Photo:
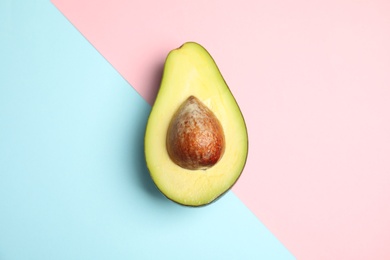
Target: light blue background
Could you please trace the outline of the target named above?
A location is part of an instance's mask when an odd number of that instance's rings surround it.
[[[150,107],[100,54],[83,37],[49,1],[25,1],[1,0],[0,5],[0,259],[198,259],[295,259],[245,206],[230,192],[214,204],[201,208],[188,208],[177,205],[164,198],[153,185],[145,165],[143,150],[143,136]]]

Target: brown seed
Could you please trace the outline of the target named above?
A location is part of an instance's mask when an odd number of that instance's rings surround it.
[[[212,111],[194,96],[190,96],[179,108],[173,117],[168,128],[166,144],[168,153],[172,161],[183,168],[191,170],[206,169],[216,164],[223,154],[225,143],[223,130],[221,124]]]

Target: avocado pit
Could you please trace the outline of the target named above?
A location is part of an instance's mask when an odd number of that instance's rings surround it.
[[[183,168],[190,170],[204,170],[209,168],[216,164],[223,155],[225,144],[225,139],[223,130],[219,121],[212,111],[194,96],[190,96],[179,108],[172,118],[168,128],[166,142],[167,149],[169,156],[174,163]]]

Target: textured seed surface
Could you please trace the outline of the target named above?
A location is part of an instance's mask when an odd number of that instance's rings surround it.
[[[210,109],[194,96],[190,96],[179,108],[172,119],[168,128],[166,144],[168,153],[172,161],[183,168],[191,170],[207,169],[217,163],[223,154],[225,143],[223,130],[219,121]]]

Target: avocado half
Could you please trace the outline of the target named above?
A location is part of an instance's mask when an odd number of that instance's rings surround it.
[[[187,42],[180,47],[171,51],[166,58],[163,75],[159,91],[148,120],[145,136],[145,156],[148,169],[153,180],[159,190],[169,199],[182,205],[191,206],[201,206],[206,205],[214,201],[229,190],[239,178],[244,168],[248,152],[248,136],[245,122],[240,109],[212,57],[201,45],[193,42]],[[178,111],[190,97],[194,97],[214,115],[222,127],[224,144],[220,157],[215,164],[199,169],[187,169],[174,162],[167,149],[169,132],[172,127],[173,118],[177,117]]]

